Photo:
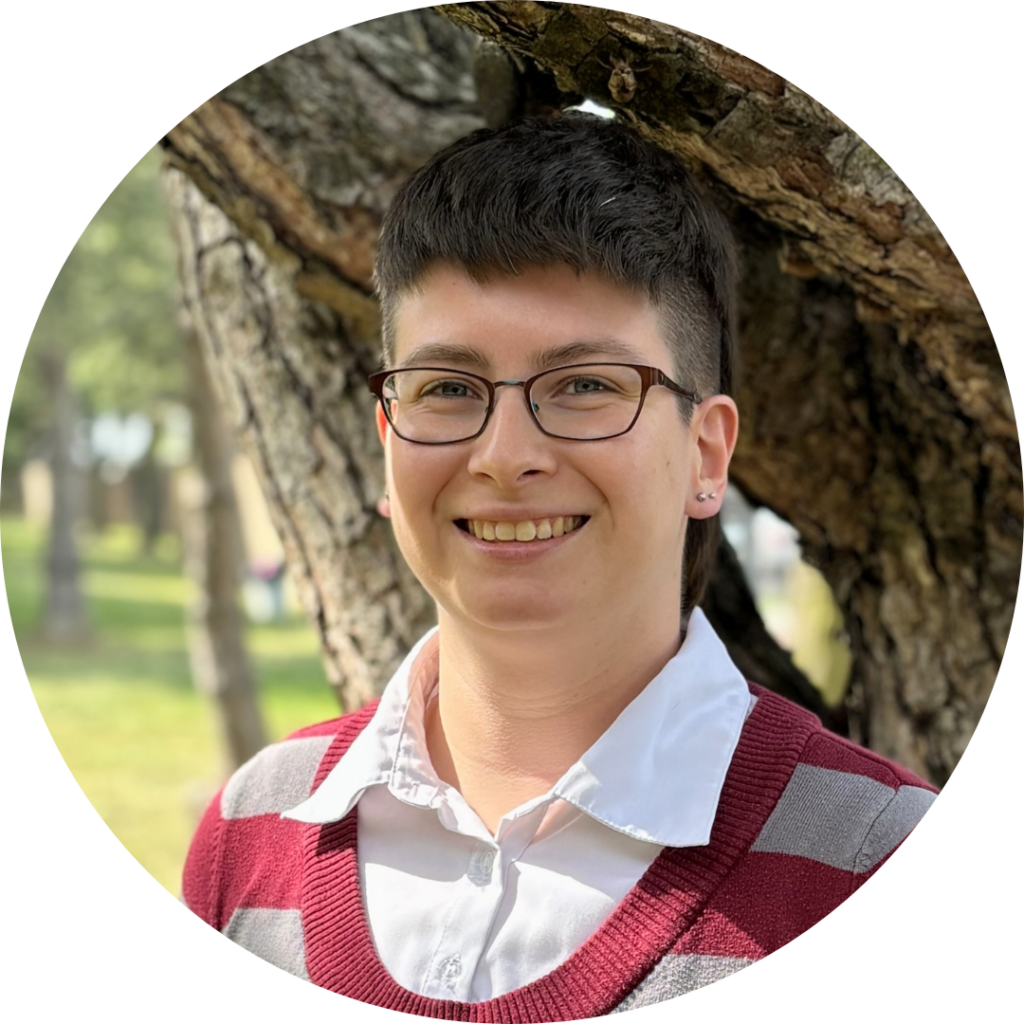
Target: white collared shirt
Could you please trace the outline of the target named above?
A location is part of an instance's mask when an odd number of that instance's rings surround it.
[[[752,700],[746,684],[700,609],[691,614],[687,636],[679,651],[550,791],[506,813],[493,836],[457,790],[437,778],[426,748],[424,712],[437,687],[438,631],[432,630],[412,650],[386,688],[373,718],[315,793],[283,816],[321,824],[341,819],[357,804],[360,877],[369,925],[381,961],[398,984],[423,996],[472,1002],[495,998],[541,977],[560,965],[593,934],[640,878],[664,846],[696,846],[708,842],[724,779]]]

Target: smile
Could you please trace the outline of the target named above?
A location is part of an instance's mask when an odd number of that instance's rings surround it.
[[[588,520],[590,516],[569,515],[535,520],[513,521],[491,521],[476,519],[461,519],[456,521],[456,525],[465,532],[470,533],[478,539],[497,543],[517,541],[526,542],[556,538],[572,532],[583,526]]]

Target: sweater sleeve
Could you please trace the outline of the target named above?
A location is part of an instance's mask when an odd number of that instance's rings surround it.
[[[198,916],[215,928],[220,928],[218,903],[220,858],[220,843],[222,826],[221,803],[222,789],[215,796],[206,810],[193,837],[184,866],[182,884],[182,902]]]
[[[920,821],[935,799],[937,791],[934,787],[895,765],[898,781],[892,796],[873,819],[857,854],[855,862],[852,889],[857,890],[891,856]]]

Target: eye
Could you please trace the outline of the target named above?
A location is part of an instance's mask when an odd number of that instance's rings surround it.
[[[581,395],[599,393],[608,389],[608,382],[599,378],[590,376],[577,376],[569,378],[563,382],[562,389],[565,393],[572,395]]]
[[[463,379],[438,379],[423,386],[419,393],[419,398],[445,398],[452,399],[481,398],[479,388],[471,382]]]

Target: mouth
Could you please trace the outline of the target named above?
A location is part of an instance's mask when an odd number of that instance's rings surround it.
[[[455,525],[464,532],[468,533],[480,540],[498,544],[516,541],[521,543],[546,540],[563,536],[581,529],[591,517],[584,515],[561,515],[559,516],[533,520],[511,521],[493,521],[477,519],[460,519],[455,521]]]

